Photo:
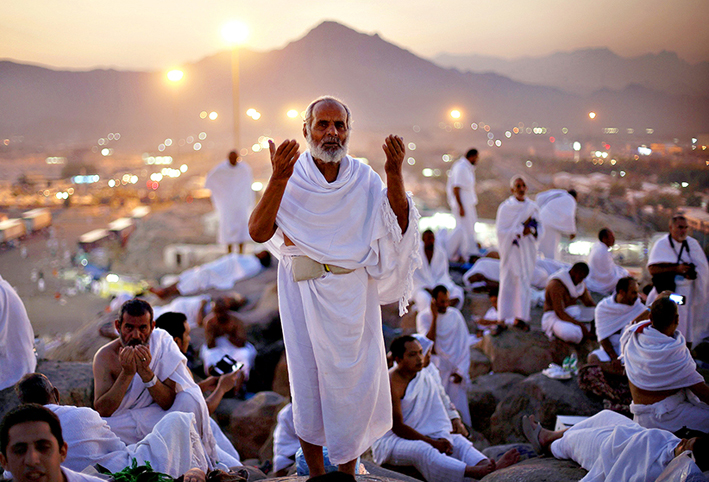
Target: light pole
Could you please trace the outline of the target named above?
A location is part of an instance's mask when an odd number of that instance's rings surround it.
[[[222,28],[222,36],[231,47],[232,86],[233,114],[233,135],[234,149],[240,150],[240,125],[239,118],[240,114],[239,93],[240,76],[239,67],[239,47],[246,39],[248,35],[248,29],[243,23],[236,21],[231,21]]]

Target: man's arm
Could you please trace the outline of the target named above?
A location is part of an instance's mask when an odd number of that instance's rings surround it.
[[[459,212],[461,217],[465,217],[465,210],[460,196],[461,188],[457,186],[453,186],[453,193],[456,201],[459,207]]]
[[[572,317],[565,311],[565,307],[563,301],[564,297],[564,293],[566,289],[561,281],[555,279],[548,283],[547,289],[550,294],[550,298],[552,302],[552,308],[556,315],[561,320],[579,325],[578,321]]]
[[[216,339],[220,334],[217,325],[216,327],[217,322],[216,317],[213,312],[206,317],[204,324],[204,329],[205,343],[208,348],[214,348]]]
[[[582,303],[587,307],[596,306],[596,304],[589,292],[586,288],[581,298]]]
[[[92,368],[94,379],[94,409],[103,417],[111,416],[120,405],[136,372],[132,351],[121,351],[118,358],[118,365],[112,355],[111,346],[108,345],[98,351],[94,358]],[[112,368],[116,368],[119,373],[116,377],[112,372]]]
[[[701,382],[696,384],[689,387],[690,390],[703,402],[709,404],[709,387],[705,382]]]
[[[247,340],[245,327],[243,321],[236,316],[230,315],[231,325],[231,332],[229,336],[229,339],[231,343],[238,347],[243,347]]]
[[[261,199],[252,212],[249,221],[249,234],[255,242],[262,243],[268,241],[276,231],[276,218],[289,178],[292,176],[295,164],[299,156],[299,144],[294,140],[285,140],[277,149],[273,141],[269,141],[269,147],[273,172]]]
[[[430,310],[432,319],[431,320],[431,324],[425,336],[429,339],[435,343],[436,339],[437,323],[437,317],[438,315],[435,300],[432,299],[430,306]]]
[[[173,380],[167,379],[163,381],[159,380],[150,367],[151,355],[149,347],[142,345],[134,347],[134,354],[137,372],[144,384],[151,383],[154,379],[155,383],[152,387],[147,388],[153,400],[164,410],[168,410],[174,402],[176,395],[176,384]]]
[[[382,147],[386,155],[385,170],[387,177],[387,196],[391,207],[397,218],[402,234],[406,232],[409,223],[408,216],[408,200],[406,196],[403,179],[402,168],[405,152],[405,147],[402,137],[391,135],[385,139],[385,143]]]
[[[679,275],[685,275],[690,268],[688,264],[680,263],[682,264],[670,263],[656,263],[658,264],[649,265],[648,270],[651,276],[653,276],[665,273],[675,273]]]
[[[206,383],[212,382],[212,379],[216,379],[216,387],[206,399],[209,415],[213,414],[223,398],[225,394],[235,387],[239,390],[244,379],[243,371],[241,369],[218,377],[210,377],[199,385],[201,390],[205,390]]]

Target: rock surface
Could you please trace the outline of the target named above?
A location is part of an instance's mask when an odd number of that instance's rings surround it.
[[[470,349],[470,357],[471,361],[470,365],[469,374],[471,380],[475,380],[478,376],[484,375],[490,372],[492,368],[492,364],[490,360],[482,351],[475,347],[471,346]]]
[[[550,342],[544,333],[537,331],[523,332],[517,329],[509,328],[497,336],[486,335],[480,345],[481,350],[489,359],[491,363],[491,370],[497,373],[506,372],[519,373],[525,375],[530,375],[546,368],[552,361]]]
[[[526,442],[521,426],[522,416],[534,414],[545,428],[553,429],[557,415],[575,415],[590,416],[602,410],[604,406],[599,402],[589,399],[578,386],[575,377],[569,380],[555,380],[538,373],[527,378],[515,386],[498,405],[490,420],[490,427],[487,436],[492,444],[497,444],[515,442]]]
[[[526,460],[504,469],[492,473],[481,479],[481,482],[518,482],[522,481],[547,482],[575,482],[580,480],[586,475],[587,471],[574,462],[567,460],[558,460],[554,458],[546,457],[538,457]]]
[[[495,411],[499,402],[503,400],[514,387],[525,379],[523,375],[512,373],[491,373],[479,377],[473,381],[468,391],[468,397],[470,412],[472,416],[472,428],[477,431],[482,433],[489,438],[490,418]]]

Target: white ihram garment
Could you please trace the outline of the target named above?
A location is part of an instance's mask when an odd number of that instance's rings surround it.
[[[36,358],[34,352],[34,336],[33,329],[22,301],[10,284],[0,276],[0,390],[13,386],[25,374],[34,372],[36,367]]]
[[[539,207],[540,219],[544,227],[544,232],[539,237],[539,251],[548,259],[558,259],[558,247],[562,234],[567,236],[576,233],[576,221],[575,219],[577,203],[573,196],[564,190],[558,189],[553,189],[536,194],[536,202]]]
[[[416,304],[416,308],[420,312],[430,308],[431,296],[426,289],[432,289],[439,285],[445,286],[448,290],[450,299],[456,298],[460,301],[454,306],[459,309],[462,308],[464,301],[464,292],[462,288],[453,282],[450,276],[447,256],[445,251],[436,244],[434,247],[434,251],[430,264],[424,252],[423,242],[419,248],[419,254],[423,265],[414,272],[414,300]]]
[[[176,397],[170,409],[166,412],[155,402],[137,372],[119,406],[110,417],[104,417],[112,431],[126,444],[137,443],[151,432],[157,423],[169,412],[181,411],[195,414],[197,430],[204,446],[207,457],[212,461],[217,461],[222,454],[217,454],[216,444],[212,431],[206,403],[200,389],[194,381],[186,365],[186,359],[171,336],[164,330],[157,328],[150,334],[149,343],[151,357],[150,368],[161,382],[169,378],[176,383]]]
[[[434,344],[436,354],[431,358],[439,370],[441,379],[446,392],[460,413],[462,422],[471,426],[471,420],[467,397],[467,389],[470,383],[469,373],[470,365],[469,331],[462,314],[455,308],[449,307],[444,314],[438,313],[436,335]],[[432,321],[432,314],[430,309],[418,314],[416,320],[418,334],[425,335],[429,331]],[[456,384],[450,378],[454,372],[463,378],[462,383]]]
[[[453,444],[453,454],[449,456],[441,453],[431,445],[421,440],[406,440],[389,431],[371,446],[375,464],[389,463],[395,465],[413,465],[424,477],[427,482],[441,482],[462,481],[466,466],[474,466],[487,458],[476,450],[471,443],[459,434],[451,434],[452,427],[448,414],[433,378],[420,372],[409,383],[401,402],[403,422],[423,435],[436,439],[445,438]]]
[[[293,464],[295,459],[295,455],[300,447],[300,443],[296,434],[293,419],[292,404],[289,403],[279,411],[277,418],[277,424],[273,434],[273,449],[274,453],[273,464],[273,469],[274,473],[279,471]]]
[[[675,277],[676,285],[675,293],[686,296],[686,304],[678,306],[679,318],[679,330],[691,344],[695,337],[695,331],[699,334],[705,330],[709,324],[707,320],[701,318],[707,299],[707,292],[709,280],[709,265],[703,250],[697,241],[691,237],[686,238],[688,249],[681,250],[681,243],[674,241],[670,245],[670,234],[658,240],[651,249],[648,260],[648,267],[659,263],[677,263],[680,250],[682,251],[680,263],[692,263],[696,266],[697,280],[690,280],[680,276]],[[653,302],[657,294],[654,288],[648,297],[648,304]]]
[[[609,294],[613,292],[618,281],[622,278],[629,276],[629,272],[626,269],[616,265],[612,257],[610,248],[604,243],[596,241],[591,249],[588,258],[589,274],[585,280],[586,285],[590,291],[603,294]]]
[[[180,294],[186,295],[210,289],[229,290],[238,281],[252,277],[259,273],[264,268],[256,256],[233,253],[221,257],[209,263],[191,268],[180,274],[177,287]]]
[[[475,167],[464,157],[462,157],[451,166],[450,175],[447,182],[447,196],[449,205],[456,219],[456,226],[461,228],[462,240],[462,245],[460,250],[466,259],[471,255],[476,255],[479,251],[477,247],[477,239],[475,231],[475,225],[477,221],[477,212],[476,207],[478,200],[475,190],[476,185],[475,174]],[[454,187],[460,188],[460,196],[465,212],[465,216],[460,216],[460,208],[453,192]]]
[[[605,339],[609,339],[613,346],[615,353],[619,356],[621,352],[620,347],[620,332],[636,318],[647,310],[638,297],[633,305],[629,305],[621,303],[615,302],[616,292],[611,295],[601,300],[595,308],[595,325],[596,337],[599,342]],[[602,347],[592,352],[603,361],[611,361],[609,356]]]
[[[539,211],[537,205],[526,197],[524,201],[518,201],[514,196],[510,196],[498,208],[496,219],[496,226],[500,257],[500,283],[498,300],[498,315],[500,320],[515,318],[525,321],[530,321],[530,290],[537,254],[537,239],[531,234],[523,236],[524,222],[530,217],[539,220]],[[538,223],[538,235],[543,234],[543,225]]]
[[[208,471],[208,464],[204,449],[195,427],[194,415],[190,413],[174,412],[166,414],[148,435],[136,444],[127,445],[116,436],[98,413],[90,408],[49,404],[45,406],[57,415],[62,425],[63,437],[68,446],[67,458],[61,465],[76,471],[81,471],[98,463],[112,472],[117,472],[130,465],[133,458],[137,459],[139,466],[149,462],[154,470],[177,478],[193,467]]]
[[[274,237],[269,243],[281,260],[278,273],[279,302],[290,380],[295,428],[299,437],[309,443],[328,447],[330,461],[335,465],[354,460],[391,427],[391,403],[382,332],[380,305],[399,301],[400,314],[404,312],[413,287],[413,272],[420,264],[417,246],[420,238],[417,227],[418,213],[409,199],[408,229],[403,235],[387,199],[385,187],[380,178],[370,167],[348,156],[342,159],[336,181],[328,183],[315,165],[309,152],[305,152],[298,160],[286,188],[276,220],[280,232],[288,236],[296,246],[286,246]],[[295,282],[292,271],[292,257],[304,255],[319,262],[355,270],[347,274],[326,274],[319,278]]]
[[[644,428],[621,414],[605,410],[571,427],[564,433],[562,438],[551,443],[551,452],[556,459],[572,459],[589,472],[580,482],[654,482],[675,456],[673,451],[681,441],[671,433],[663,430]]]
[[[583,338],[583,331],[578,325],[560,319],[553,310],[544,312],[542,317],[541,324],[542,329],[551,340],[555,336],[564,341],[577,344],[581,342]],[[574,285],[568,270],[564,268],[556,272],[550,277],[549,282],[553,280],[558,280],[562,282],[568,291],[570,296],[575,299],[581,297],[587,289],[583,281],[577,285]],[[593,320],[592,308],[584,307],[576,305],[566,307],[565,312],[570,316],[578,321],[589,322]]]
[[[235,360],[244,364],[243,371],[247,381],[251,369],[254,365],[257,354],[256,348],[249,342],[245,342],[244,347],[237,347],[230,342],[227,336],[220,336],[215,339],[215,348],[208,348],[206,344],[203,344],[200,350],[200,355],[206,371],[215,365],[226,355],[228,355]]]
[[[218,243],[225,244],[243,243],[251,240],[248,231],[248,219],[254,204],[254,192],[251,187],[253,180],[252,172],[250,166],[242,161],[233,166],[226,160],[213,168],[208,174],[205,181],[205,187],[211,191],[211,198],[219,215],[219,222]]]
[[[675,394],[651,405],[631,404],[630,409],[635,416],[634,421],[647,428],[659,428],[674,432],[685,426],[691,429],[709,432],[709,405],[702,402],[687,388],[698,383],[704,383],[704,379],[697,371],[697,367],[686,344],[684,336],[677,330],[671,338],[652,327],[650,321],[644,321],[627,327],[621,336],[621,349],[628,379],[637,387],[647,391],[681,390]]]
[[[194,296],[178,296],[169,303],[161,306],[153,306],[153,316],[155,320],[163,314],[169,312],[175,312],[184,314],[191,328],[196,328],[198,325],[197,320],[202,309],[202,305],[203,301],[210,302],[210,297],[206,295],[198,295]]]

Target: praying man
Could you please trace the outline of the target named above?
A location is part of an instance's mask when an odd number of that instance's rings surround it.
[[[349,107],[333,97],[320,97],[307,107],[303,131],[310,149],[301,155],[296,140],[286,140],[277,147],[269,142],[273,172],[262,198],[254,210],[249,222],[251,237],[257,242],[268,242],[279,256],[278,293],[293,403],[294,424],[312,478],[324,474],[322,447],[327,445],[330,460],[340,471],[353,476],[357,457],[392,427],[391,402],[379,305],[399,301],[400,313],[405,312],[413,283],[413,273],[420,263],[418,255],[418,214],[404,188],[402,171],[405,149],[402,137],[390,135],[384,141],[386,183],[367,165],[347,155],[352,119]]]

